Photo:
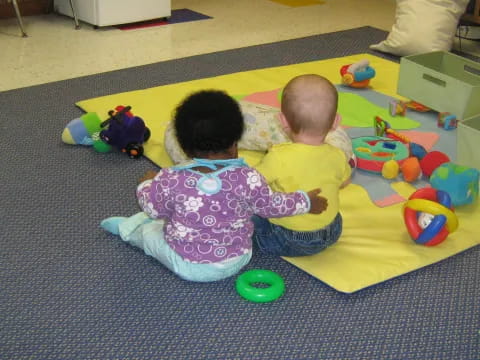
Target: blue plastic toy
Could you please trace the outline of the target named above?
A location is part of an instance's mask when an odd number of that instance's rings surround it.
[[[479,182],[480,172],[476,169],[458,165],[450,162],[441,165],[434,170],[430,178],[430,183],[433,188],[447,192],[451,197],[453,205],[456,206],[464,205],[472,203],[477,199],[479,191]]]

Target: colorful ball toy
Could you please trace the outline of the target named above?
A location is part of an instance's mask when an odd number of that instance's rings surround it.
[[[435,170],[442,164],[450,162],[450,158],[444,153],[436,150],[427,153],[420,161],[420,165],[422,172],[426,177],[430,177]]]
[[[458,226],[458,220],[455,214],[450,197],[447,192],[437,190],[433,188],[422,188],[413,193],[403,207],[404,218],[405,224],[410,235],[417,244],[428,246],[433,246],[438,244],[445,240],[448,235],[456,230]]]
[[[452,201],[454,207],[474,203],[478,197],[479,191],[480,171],[476,169],[463,166],[450,162],[446,162],[435,169],[430,177],[430,181],[431,187],[448,193]]]

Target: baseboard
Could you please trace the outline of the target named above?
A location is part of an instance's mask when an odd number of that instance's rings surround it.
[[[47,0],[23,0],[25,1],[18,0],[18,6],[22,17],[23,16],[28,16],[44,14],[51,12],[51,1]],[[12,3],[0,3],[0,19],[3,19],[16,17],[15,11]]]

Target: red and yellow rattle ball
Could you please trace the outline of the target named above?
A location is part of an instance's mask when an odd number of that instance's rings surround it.
[[[434,246],[444,241],[449,234],[454,232],[458,227],[458,220],[453,208],[451,199],[448,193],[446,192],[427,187],[418,190],[412,194],[404,205],[403,210],[405,224],[410,235],[415,242],[427,246]]]

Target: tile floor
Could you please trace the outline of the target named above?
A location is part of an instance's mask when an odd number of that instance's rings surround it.
[[[130,67],[189,56],[336,31],[368,25],[389,31],[394,21],[395,0],[326,0],[323,4],[303,7],[290,7],[268,0],[172,0],[172,9],[186,8],[214,17],[212,19],[127,31],[122,31],[112,27],[96,29],[84,22],[79,30],[75,30],[73,19],[57,14],[23,17],[28,38],[22,38],[15,18],[0,20],[0,91],[23,87]]]

